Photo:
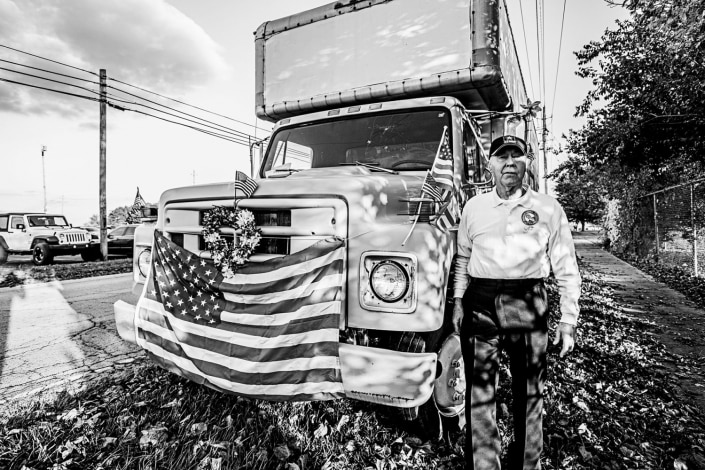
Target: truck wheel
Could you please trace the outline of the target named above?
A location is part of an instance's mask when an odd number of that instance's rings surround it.
[[[410,408],[399,408],[399,413],[409,431],[425,439],[436,440],[441,439],[449,432],[461,429],[465,420],[465,377],[459,337],[453,334],[448,334],[435,346],[431,346],[430,350],[435,350],[438,355],[438,371],[434,386],[434,392],[430,399],[421,406]],[[399,344],[394,348],[401,351],[420,353],[427,351],[427,343],[419,334],[411,332],[405,332],[400,339]]]
[[[5,264],[8,258],[8,253],[1,245],[0,248],[0,265]]]
[[[40,242],[35,245],[32,252],[32,260],[35,265],[46,265],[50,264],[53,260],[53,256],[51,253],[48,243],[44,242]]]
[[[443,426],[441,418],[435,405],[433,395],[430,399],[422,405],[410,408],[393,408],[395,416],[400,419],[399,426],[425,440],[437,441],[443,437]],[[403,352],[421,353],[426,352],[426,342],[420,334],[412,332],[404,332],[399,339],[397,344],[393,344],[393,349]]]
[[[81,254],[82,259],[87,262],[92,262],[97,260],[101,257],[101,253],[100,250],[91,249],[91,250],[82,251]]]

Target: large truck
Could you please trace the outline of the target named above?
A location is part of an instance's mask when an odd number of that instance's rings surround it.
[[[460,342],[450,326],[452,267],[459,214],[450,216],[450,227],[436,223],[448,207],[423,189],[443,151],[451,166],[449,201],[459,207],[479,192],[490,190],[493,184],[486,168],[491,139],[509,133],[526,139],[533,152],[538,144],[530,114],[521,106],[528,102],[504,0],[345,0],[262,24],[255,33],[256,63],[256,116],[276,123],[258,158],[253,158],[252,174],[258,186],[250,197],[238,192],[235,182],[175,188],[161,194],[156,227],[171,242],[205,259],[212,258],[204,236],[204,214],[218,206],[250,210],[263,237],[247,263],[255,264],[300,253],[318,241],[334,237],[344,240],[342,293],[338,327],[339,361],[344,396],[396,408],[405,418],[421,423],[427,430],[438,427],[439,415],[451,418],[463,416],[465,384]],[[153,227],[135,234],[135,280],[148,282],[154,240]],[[114,306],[119,335],[140,345],[139,309],[120,301]],[[527,183],[536,189],[536,161],[530,160]],[[203,372],[197,380],[220,390]]]

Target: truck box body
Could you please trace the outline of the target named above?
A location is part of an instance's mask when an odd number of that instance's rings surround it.
[[[369,0],[364,2],[349,0],[333,3],[288,17],[264,23],[256,30],[256,112],[258,117],[271,121],[306,113],[353,105],[426,96],[450,95],[458,98],[466,108],[497,111],[518,110],[518,104],[527,100],[504,0]]]

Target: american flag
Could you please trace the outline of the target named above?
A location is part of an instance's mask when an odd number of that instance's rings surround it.
[[[138,186],[137,188],[137,192],[133,203],[128,214],[129,222],[134,222],[138,221],[141,215],[140,209],[146,206],[146,202],[141,195]]]
[[[447,196],[441,205],[438,215],[429,223],[443,231],[448,231],[457,224],[460,216],[460,210],[459,203],[455,195],[450,192],[447,192]]]
[[[343,274],[344,241],[340,239],[323,240],[298,253],[257,263],[250,263],[238,269],[233,277],[225,279],[213,263],[174,244],[157,230],[153,249],[151,274],[136,310],[137,341],[157,364],[182,376],[220,391],[266,400],[323,400],[344,397],[338,353]]]
[[[442,201],[444,198],[444,194],[446,191],[438,187],[438,184],[428,171],[422,185],[422,195],[428,195],[437,201]]]
[[[446,190],[452,191],[454,187],[453,182],[453,176],[454,172],[453,165],[452,153],[449,142],[448,132],[448,128],[444,127],[443,133],[439,147],[431,169],[431,175],[437,185]]]
[[[246,199],[247,198],[251,197],[258,187],[258,185],[255,180],[249,177],[245,172],[237,171],[234,185],[235,195],[236,197],[238,191],[244,193]]]

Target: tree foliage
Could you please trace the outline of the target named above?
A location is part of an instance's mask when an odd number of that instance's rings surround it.
[[[111,226],[115,226],[122,225],[128,223],[132,223],[130,215],[131,206],[121,206],[116,208],[109,212],[107,220],[107,225]],[[89,225],[99,226],[100,222],[99,215],[94,213],[89,220]]]
[[[580,129],[571,132],[568,139],[568,152],[581,157],[583,163],[601,169],[597,174],[616,214],[611,215],[616,236],[624,248],[633,243],[635,212],[640,196],[651,191],[701,177],[705,161],[705,81],[702,76],[705,65],[705,0],[611,0],[607,2],[621,5],[632,13],[628,20],[618,22],[614,30],[607,30],[600,40],[591,42],[576,53],[579,66],[578,75],[591,80],[594,86],[575,113],[586,118],[586,124]]]
[[[569,221],[574,222],[581,225],[581,230],[585,229],[585,223],[596,223],[601,221],[605,208],[605,192],[601,185],[601,180],[596,170],[577,156],[572,156],[548,176],[555,180],[556,184],[554,188],[558,199],[565,211]]]
[[[601,40],[592,42],[576,53],[579,65],[578,75],[592,80],[595,85],[576,112],[588,118],[588,122],[572,139],[573,146],[597,163],[613,159],[630,168],[648,166],[654,169],[698,161],[702,162],[705,145],[705,83],[702,72],[705,62],[705,0],[633,0],[627,4],[632,14],[630,20],[618,22],[616,30],[606,31]]]

